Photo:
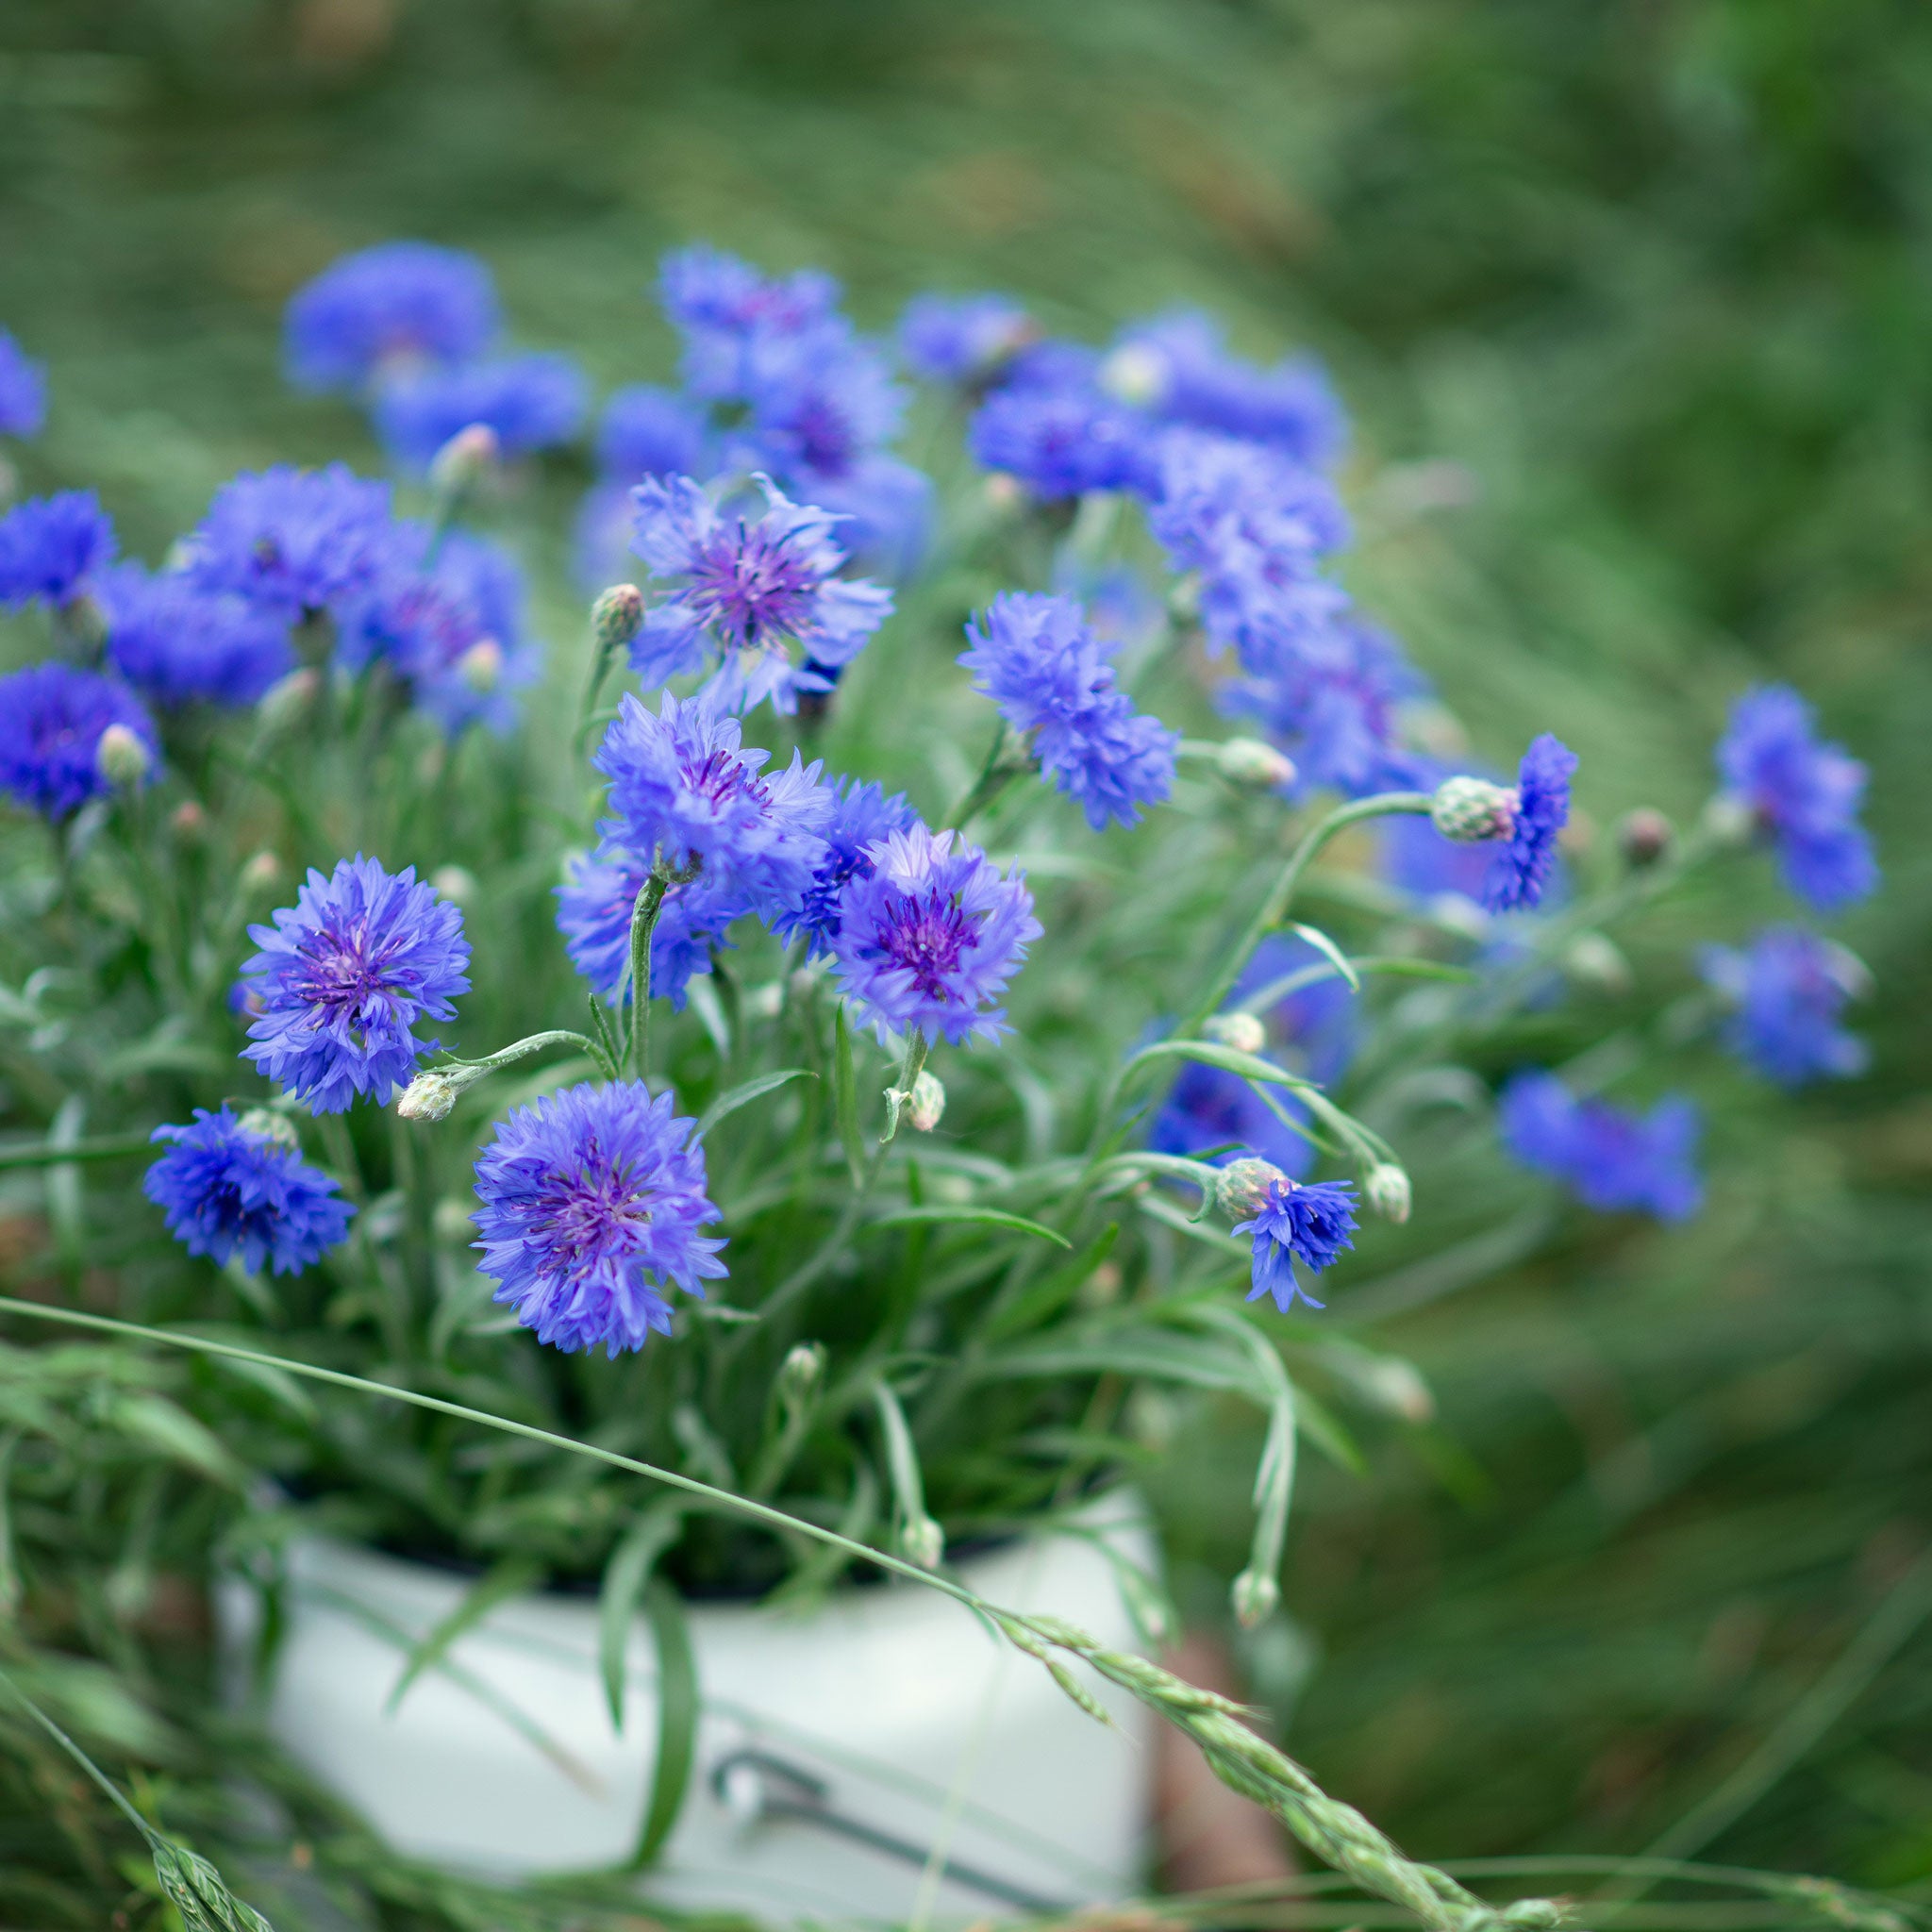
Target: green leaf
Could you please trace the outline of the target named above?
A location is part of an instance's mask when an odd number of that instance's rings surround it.
[[[165,1398],[150,1392],[132,1392],[116,1397],[106,1417],[111,1426],[232,1490],[243,1489],[248,1475],[215,1435],[198,1421]]]
[[[689,1787],[693,1761],[701,1705],[695,1661],[681,1597],[666,1581],[654,1578],[645,1593],[645,1609],[651,1624],[658,1654],[658,1737],[650,1793],[633,1868],[653,1863],[674,1829]]]
[[[1184,1058],[1229,1072],[1254,1081],[1286,1086],[1304,1092],[1319,1091],[1313,1082],[1288,1072],[1268,1060],[1212,1042],[1193,1040],[1173,1040],[1155,1042],[1136,1053],[1123,1070],[1123,1077],[1144,1064],[1162,1058]]]
[[[442,1662],[457,1641],[500,1602],[529,1590],[541,1576],[541,1566],[527,1557],[510,1557],[491,1568],[446,1616],[440,1620],[410,1651],[385,1705],[386,1715],[394,1713],[412,1684],[424,1672]]]
[[[693,1142],[700,1141],[713,1125],[733,1112],[766,1094],[798,1078],[818,1078],[808,1069],[791,1068],[761,1075],[747,1081],[718,1096],[701,1114],[692,1137]]]
[[[1052,1318],[1105,1261],[1119,1237],[1122,1225],[1117,1222],[1109,1224],[1082,1252],[1038,1280],[1007,1308],[995,1311],[986,1323],[981,1339],[989,1346],[1038,1327]]]
[[[1142,1326],[1087,1341],[1024,1344],[973,1365],[968,1373],[974,1378],[994,1379],[1114,1374],[1129,1377],[1141,1376],[1240,1393],[1265,1407],[1274,1392],[1241,1354],[1207,1338],[1177,1334],[1171,1329]]]
[[[1360,980],[1355,967],[1333,939],[1320,928],[1303,923],[1290,922],[1286,928],[1323,955],[1333,966],[1354,993],[1360,991]]]
[[[683,1504],[669,1499],[647,1509],[614,1551],[606,1567],[599,1600],[599,1654],[601,1673],[614,1728],[623,1731],[626,1684],[626,1657],[628,1632],[658,1558],[682,1530]]]
[[[864,1151],[859,1129],[853,1043],[842,1001],[835,1011],[835,1104],[839,1128],[854,1188],[863,1185]]]
[[[980,1224],[1002,1227],[1044,1239],[1071,1251],[1073,1243],[1057,1231],[1030,1219],[996,1208],[958,1205],[933,1205],[903,1208],[865,1224],[868,1229],[924,1224]]]

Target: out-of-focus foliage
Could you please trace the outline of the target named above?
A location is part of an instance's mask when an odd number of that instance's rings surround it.
[[[1685,1851],[1890,1884],[1932,1877],[1931,1637],[1907,1628],[1785,1767],[1776,1726],[1877,1616],[1902,1624],[1932,1522],[1924,1425],[1931,1242],[1924,747],[1932,739],[1932,20],[1880,0],[1745,0],[1638,8],[1542,0],[873,4],[180,0],[93,7],[47,3],[0,12],[0,318],[52,366],[58,409],[25,462],[33,488],[99,481],[133,543],[151,551],[237,467],[354,448],[349,420],[281,388],[275,320],[289,290],[347,246],[412,233],[487,253],[528,341],[569,341],[610,382],[665,356],[639,291],[666,243],[698,234],[777,266],[824,262],[875,325],[919,286],[1010,286],[1054,323],[1096,335],[1125,314],[1193,298],[1227,313],[1249,351],[1308,343],[1330,360],[1386,481],[1356,573],[1459,710],[1508,743],[1560,717],[1605,803],[1692,807],[1723,699],[1755,675],[1790,676],[1875,770],[1871,810],[1890,884],[1845,932],[1877,974],[1872,1074],[1794,1107],[1742,1080],[1712,1133],[1725,1185],[1687,1232],[1588,1224],[1531,1270],[1396,1275],[1352,1292],[1414,1313],[1385,1330],[1435,1388],[1435,1424],[1392,1426],[1365,1480],[1310,1469],[1287,1578],[1299,1643],[1279,1626],[1247,1661],[1302,1757],[1421,1851],[1643,1850],[1738,1772],[1750,1805]],[[1187,1556],[1223,1577],[1240,1562],[1254,1444],[1232,1415],[1226,1437],[1180,1445],[1164,1490]],[[92,1749],[170,1774],[194,1753],[91,1676],[39,1689]],[[73,1866],[106,1898],[119,1880],[76,1821]],[[1650,941],[1680,954],[1708,909],[1683,901]],[[31,1752],[0,1774],[44,1795],[57,1772]],[[154,1459],[157,1523],[182,1456]],[[190,1702],[189,1671],[152,1693]]]

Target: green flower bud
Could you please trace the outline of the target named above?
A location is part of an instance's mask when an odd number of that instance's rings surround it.
[[[915,1130],[929,1133],[936,1128],[943,1113],[946,1102],[945,1091],[941,1081],[928,1071],[922,1069],[916,1077],[907,1100],[907,1117]]]
[[[441,495],[454,500],[467,494],[495,464],[501,453],[497,434],[487,425],[476,422],[457,432],[440,449],[430,463],[429,479],[432,489]]]
[[[944,1536],[940,1524],[928,1515],[922,1515],[908,1522],[899,1538],[902,1552],[908,1560],[928,1571],[937,1569],[944,1554]]]
[[[1223,741],[1216,755],[1215,764],[1222,776],[1231,783],[1258,790],[1283,790],[1294,784],[1297,771],[1291,759],[1274,746],[1254,738],[1239,737]]]
[[[1214,1015],[1203,1024],[1201,1030],[1204,1039],[1247,1055],[1259,1055],[1266,1043],[1266,1031],[1262,1022],[1256,1016],[1245,1012],[1234,1011]]]
[[[591,627],[599,652],[609,653],[627,648],[639,634],[644,614],[644,597],[636,584],[623,583],[607,589],[594,601],[591,610]]]
[[[1260,1158],[1249,1157],[1237,1159],[1221,1170],[1217,1189],[1217,1203],[1231,1220],[1244,1220],[1259,1212],[1266,1204],[1274,1186],[1287,1180],[1288,1176],[1275,1165]]]
[[[1383,1218],[1398,1224],[1407,1222],[1411,1209],[1411,1185],[1407,1173],[1399,1166],[1382,1161],[1371,1167],[1363,1180],[1363,1193],[1370,1207]]]
[[[1278,1584],[1274,1577],[1257,1574],[1250,1569],[1237,1576],[1231,1589],[1231,1605],[1238,1623],[1242,1629],[1254,1629],[1266,1621],[1278,1607],[1280,1595]]]
[[[116,790],[132,790],[146,778],[152,767],[152,760],[146,745],[133,730],[119,722],[107,725],[96,745],[95,764],[103,778]]]
[[[1512,835],[1519,800],[1514,790],[1472,776],[1460,775],[1445,779],[1433,795],[1430,817],[1436,830],[1443,837],[1458,842],[1477,842],[1507,839]]]
[[[1674,832],[1670,821],[1664,814],[1651,808],[1640,808],[1629,812],[1620,824],[1617,833],[1618,849],[1626,865],[1636,871],[1657,863],[1666,857],[1674,841]]]

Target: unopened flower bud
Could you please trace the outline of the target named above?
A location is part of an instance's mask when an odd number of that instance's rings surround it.
[[[263,849],[255,854],[242,867],[240,875],[240,884],[244,892],[251,894],[263,892],[274,887],[281,877],[282,868],[276,854],[271,850]]]
[[[237,1124],[242,1132],[257,1139],[270,1141],[286,1147],[294,1148],[300,1144],[295,1127],[285,1115],[268,1108],[255,1108],[247,1110],[241,1116]]]
[[[916,1077],[907,1101],[907,1118],[916,1131],[930,1132],[936,1128],[944,1111],[947,1097],[942,1083],[928,1071],[922,1069]]]
[[[1255,738],[1238,737],[1224,741],[1215,756],[1216,768],[1224,778],[1234,784],[1258,789],[1286,790],[1295,784],[1297,774],[1294,762],[1279,750]]]
[[[1243,1011],[1230,1011],[1212,1016],[1202,1024],[1201,1031],[1204,1039],[1243,1054],[1259,1055],[1266,1043],[1266,1028],[1258,1017]]]
[[[396,1103],[397,1115],[405,1120],[440,1121],[449,1116],[458,1096],[469,1082],[441,1070],[424,1070],[414,1076]]]
[[[474,874],[462,865],[447,864],[438,868],[431,874],[429,883],[440,896],[460,907],[467,907],[475,899],[478,890],[478,883]]]
[[[208,813],[196,800],[189,799],[178,806],[170,817],[170,826],[176,837],[186,841],[197,840],[205,833],[208,824]]]
[[[278,732],[290,728],[305,715],[313,704],[321,686],[320,673],[313,666],[304,666],[287,675],[269,689],[258,703],[257,715],[264,731]]]
[[[484,423],[474,423],[457,432],[443,443],[430,462],[429,480],[434,491],[446,497],[460,497],[474,488],[498,460],[501,446],[495,431]]]
[[[1520,800],[1513,790],[1474,776],[1458,775],[1445,779],[1433,795],[1430,816],[1435,829],[1443,837],[1458,842],[1478,842],[1510,838]]]
[[[1363,1391],[1399,1419],[1418,1425],[1432,1420],[1436,1409],[1435,1400],[1424,1378],[1411,1362],[1398,1357],[1380,1356],[1364,1364],[1360,1383]]]
[[[1401,1166],[1379,1161],[1369,1169],[1363,1182],[1363,1194],[1370,1207],[1381,1217],[1398,1224],[1405,1224],[1410,1217],[1412,1199],[1409,1177]]]
[[[1156,408],[1169,390],[1171,374],[1168,358],[1157,348],[1145,342],[1127,342],[1110,353],[1100,365],[1098,380],[1101,387],[1121,401],[1136,408]]]
[[[902,1550],[907,1558],[925,1570],[937,1570],[944,1553],[944,1536],[940,1524],[928,1515],[922,1515],[908,1521],[900,1537]]]
[[[1666,857],[1674,841],[1674,829],[1668,818],[1653,808],[1639,808],[1626,814],[1617,829],[1618,848],[1626,865],[1634,869],[1642,869],[1656,864]]]
[[[986,503],[990,509],[1001,516],[1012,514],[1024,507],[1025,500],[1024,487],[1016,477],[1007,472],[993,471],[986,476],[983,487]]]
[[[1274,1614],[1280,1602],[1279,1587],[1274,1578],[1247,1569],[1235,1578],[1231,1592],[1231,1603],[1238,1624],[1244,1629],[1254,1629]]]
[[[626,648],[635,640],[641,626],[645,606],[642,592],[635,584],[624,583],[606,589],[594,601],[591,610],[591,624],[594,640],[600,652],[608,653]]]
[[[1615,996],[1629,991],[1634,977],[1624,955],[1602,933],[1585,932],[1576,936],[1563,951],[1560,962],[1565,974],[1582,985]]]
[[[1266,1206],[1275,1186],[1288,1181],[1288,1176],[1273,1163],[1251,1156],[1234,1160],[1221,1170],[1216,1191],[1218,1205],[1234,1221],[1253,1217]]]
[[[478,695],[486,695],[494,691],[501,679],[505,659],[502,645],[494,638],[485,638],[473,644],[458,657],[455,667],[458,676],[467,688]]]
[[[107,725],[96,744],[95,764],[102,777],[111,786],[120,790],[131,789],[144,781],[153,764],[147,747],[134,731],[125,724],[116,723]]]
[[[1736,846],[1749,843],[1758,830],[1757,817],[1749,804],[1734,794],[1721,792],[1710,798],[1702,814],[1702,825],[1707,834],[1723,844]]]
[[[782,1404],[789,1408],[794,1407],[808,1398],[818,1386],[823,1378],[828,1357],[824,1345],[816,1341],[795,1343],[782,1361],[777,1377],[777,1393]]]

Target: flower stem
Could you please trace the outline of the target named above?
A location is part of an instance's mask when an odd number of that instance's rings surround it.
[[[887,1091],[887,1119],[878,1143],[882,1148],[895,1138],[903,1107],[909,1102],[914,1086],[926,1059],[930,1044],[923,1030],[915,1030],[908,1037],[905,1056],[894,1086]]]
[[[1020,774],[1027,769],[1030,761],[1019,755],[1019,748],[1009,744],[1009,729],[1002,719],[981,770],[974,783],[941,822],[941,829],[963,830],[972,820],[989,808]]]
[[[648,1052],[648,1011],[650,996],[650,941],[671,877],[662,866],[655,866],[637,895],[630,925],[630,961],[631,1003],[627,1039],[626,1064],[631,1076],[642,1079]]]

